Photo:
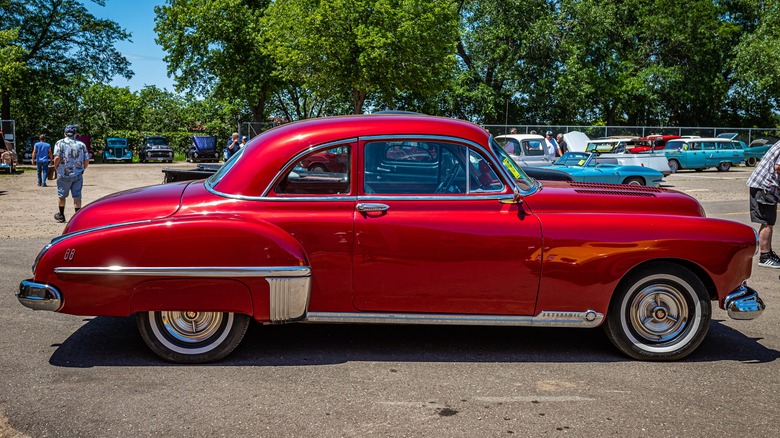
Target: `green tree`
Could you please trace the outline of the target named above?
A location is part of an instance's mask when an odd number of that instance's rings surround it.
[[[734,49],[734,56],[729,64],[734,72],[734,112],[742,115],[745,124],[759,127],[774,126],[779,123],[777,112],[780,106],[780,60],[777,56],[780,51],[780,0],[769,0],[761,1],[753,0],[742,3],[747,10],[745,14],[748,18],[746,26],[755,26],[755,31],[743,33]]]
[[[155,30],[157,34],[157,41],[167,53],[164,59],[168,64],[168,73],[175,78],[177,91],[190,91],[203,96],[212,95],[219,100],[235,100],[241,106],[248,106],[251,110],[252,120],[263,121],[266,104],[273,89],[272,66],[269,60],[261,51],[260,38],[262,30],[258,23],[269,0],[170,0],[166,6],[156,6]]]
[[[11,118],[11,95],[37,92],[28,85],[41,82],[50,89],[72,83],[69,78],[82,76],[94,81],[107,81],[115,75],[120,75],[128,78],[132,76],[128,60],[114,48],[114,42],[127,39],[131,36],[115,22],[94,17],[79,0],[8,0],[2,3],[0,30],[20,29],[15,43],[25,51],[20,60],[28,68],[22,80],[2,87],[2,118]],[[105,0],[92,0],[96,4],[105,5]]]
[[[0,89],[5,89],[10,88],[11,84],[18,83],[26,69],[26,66],[22,60],[25,53],[24,49],[13,42],[18,38],[18,29],[10,29],[8,30],[0,30]]]
[[[185,103],[181,96],[169,91],[159,89],[155,86],[146,86],[138,94],[140,110],[140,124],[139,129],[148,133],[160,133],[171,131],[186,130],[186,124],[184,120],[183,111]]]
[[[140,108],[138,96],[127,88],[123,88],[100,84],[94,84],[85,89],[80,99],[79,111],[79,131],[86,134],[90,134],[94,139],[102,139],[109,135],[112,131],[132,129],[138,130],[140,126]]]
[[[270,4],[262,21],[265,28],[264,49],[279,65],[277,73],[281,78],[301,86],[318,96],[327,97],[351,96],[354,114],[362,113],[366,99],[375,98],[391,105],[401,96],[410,93],[432,97],[444,88],[454,62],[454,48],[457,38],[456,8],[453,2],[430,0],[334,0],[330,1],[308,0],[277,0]]]

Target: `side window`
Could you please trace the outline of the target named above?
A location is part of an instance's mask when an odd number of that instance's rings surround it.
[[[664,149],[669,150],[678,150],[682,148],[683,144],[682,142],[668,142],[665,147]]]
[[[729,142],[719,142],[718,145],[718,149],[731,150],[735,149],[733,143]]]
[[[542,141],[536,140],[523,141],[523,148],[526,156],[544,156],[544,150],[543,146]]]
[[[474,192],[494,192],[503,190],[503,184],[484,157],[478,153],[469,150],[466,146],[443,142],[425,142],[407,141],[405,142],[370,142],[365,144],[364,163],[364,191],[368,194],[397,195],[421,195],[456,194]]]
[[[507,153],[515,155],[520,155],[523,153],[519,149],[520,145],[517,139],[511,138],[500,138],[495,140]]]
[[[274,189],[274,193],[278,195],[329,195],[350,194],[350,167],[351,147],[344,145],[314,152],[307,155],[290,169],[287,172]]]
[[[715,150],[716,148],[715,143],[713,142],[703,142],[702,145],[704,150]]]
[[[689,150],[693,150],[695,151],[702,150],[702,144],[698,142],[693,142],[689,144]]]

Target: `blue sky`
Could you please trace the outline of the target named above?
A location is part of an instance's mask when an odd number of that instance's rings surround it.
[[[89,0],[84,0],[85,7],[96,17],[113,20],[126,30],[132,33],[131,42],[126,41],[117,43],[116,47],[131,63],[131,69],[135,74],[132,79],[114,78],[110,85],[121,87],[127,87],[132,91],[138,91],[146,85],[155,85],[159,88],[173,91],[173,79],[168,77],[166,73],[166,65],[162,58],[166,55],[163,50],[154,41],[156,35],[154,31],[154,5],[164,5],[165,0],[106,0],[106,6],[102,7]]]

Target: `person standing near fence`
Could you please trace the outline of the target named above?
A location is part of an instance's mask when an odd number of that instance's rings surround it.
[[[45,135],[41,134],[39,137],[39,142],[35,143],[32,153],[32,164],[35,164],[37,169],[37,174],[38,186],[47,187],[46,181],[47,181],[49,163],[52,157],[51,145],[45,141]]]

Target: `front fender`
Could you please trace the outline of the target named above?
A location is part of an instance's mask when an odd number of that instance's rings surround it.
[[[233,215],[193,215],[84,230],[58,238],[40,255],[35,270],[35,281],[56,286],[62,293],[62,306],[60,312],[71,314],[125,316],[140,310],[170,310],[178,305],[178,310],[238,311],[253,314],[259,320],[283,321],[303,318],[308,300],[310,271],[305,253],[299,242],[282,229],[268,222],[248,221]],[[273,305],[274,300],[283,306],[289,294],[295,294],[295,309],[280,310]]]

